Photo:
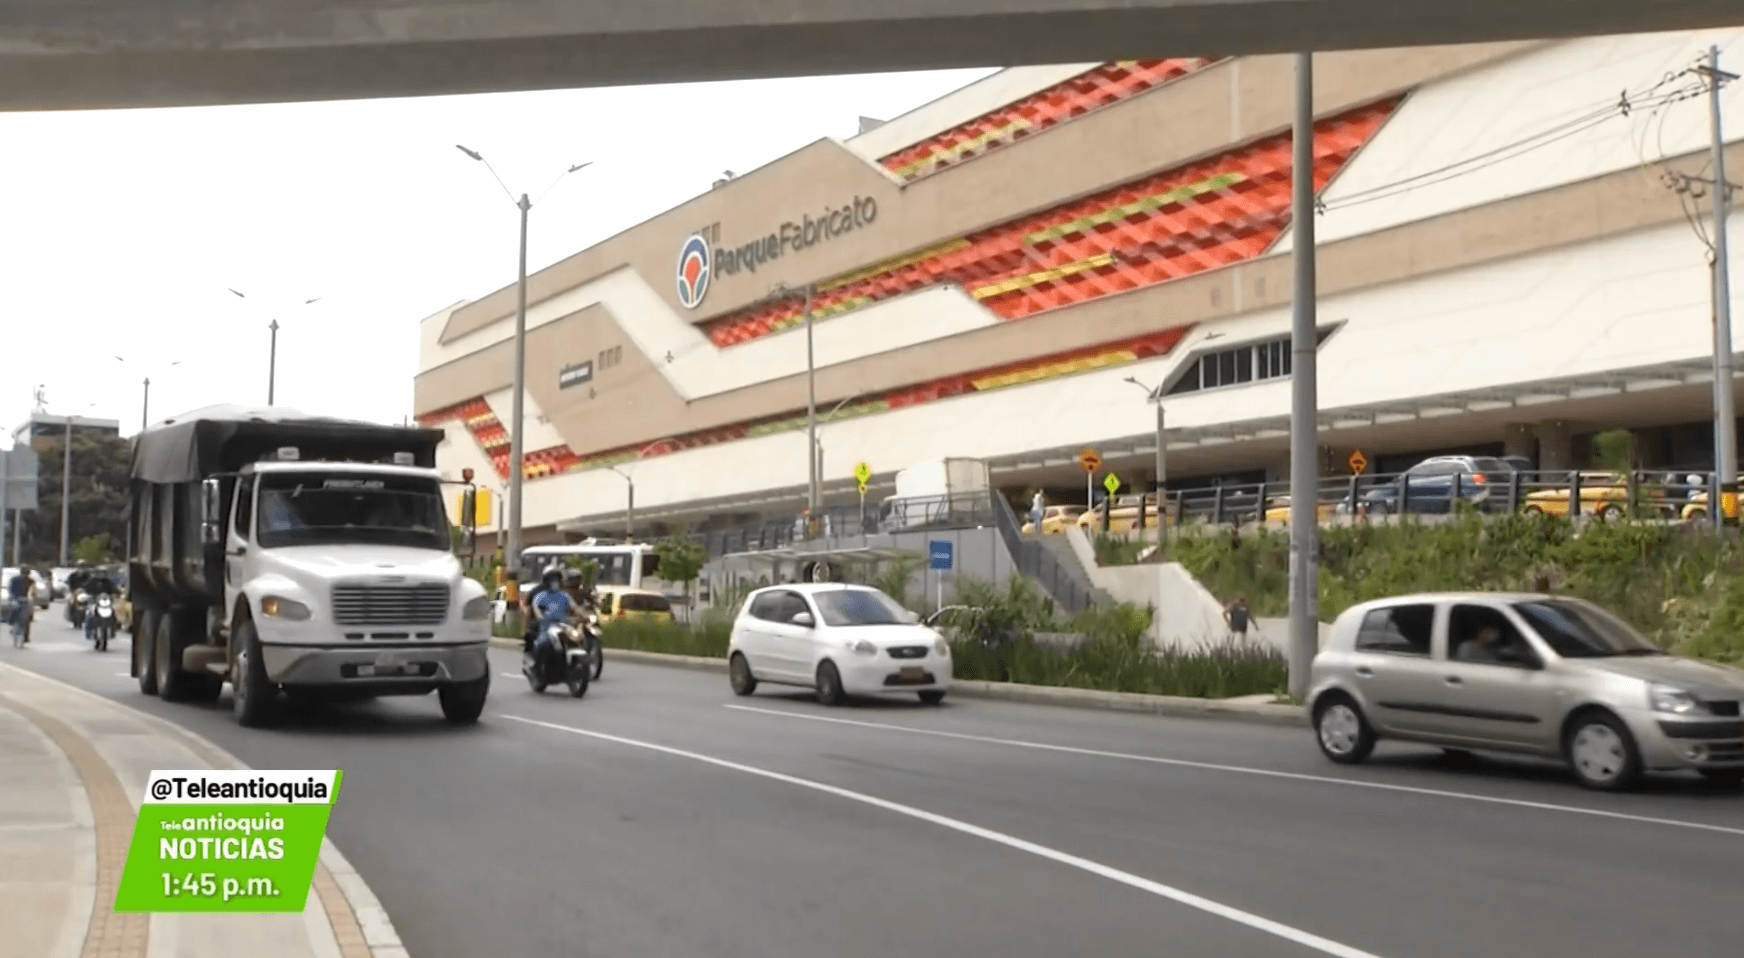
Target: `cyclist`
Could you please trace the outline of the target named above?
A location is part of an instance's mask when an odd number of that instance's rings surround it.
[[[10,600],[10,621],[15,639],[22,639],[16,644],[27,644],[29,640],[29,632],[28,625],[35,601],[36,588],[30,567],[21,567],[7,584],[8,593]]]

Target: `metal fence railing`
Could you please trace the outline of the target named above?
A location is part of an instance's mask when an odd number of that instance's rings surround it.
[[[1596,470],[1507,471],[1487,473],[1462,472],[1439,476],[1406,473],[1323,478],[1316,487],[1316,514],[1323,520],[1351,517],[1383,518],[1400,515],[1443,515],[1471,511],[1481,514],[1531,512],[1561,516],[1648,521],[1720,521],[1707,499],[1716,482],[1714,473],[1659,470],[1612,472]],[[1199,522],[1213,525],[1288,524],[1291,492],[1287,482],[1223,485],[1168,493],[1167,520],[1171,526]],[[1128,532],[1138,527],[1136,506],[1095,510],[1079,521],[1089,531]],[[1155,500],[1147,497],[1144,526],[1156,525]]]
[[[994,525],[996,493],[980,492],[945,496],[901,498],[867,503],[863,511],[859,505],[830,506],[819,511],[810,530],[803,515],[798,513],[754,525],[699,533],[698,537],[713,556],[777,549],[812,538],[832,538],[983,527]]]
[[[1089,607],[1093,600],[1093,587],[1082,570],[1070,568],[1047,545],[1035,538],[1024,536],[1014,511],[1002,495],[995,493],[989,499],[995,513],[995,524],[1018,572],[1033,581],[1053,599],[1057,607],[1068,614],[1075,614]]]

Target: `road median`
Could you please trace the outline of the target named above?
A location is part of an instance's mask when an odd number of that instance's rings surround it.
[[[1129,712],[1162,716],[1204,718],[1306,727],[1308,721],[1302,707],[1245,697],[1240,699],[1217,699],[1116,692],[1058,686],[1046,686],[979,680],[954,679],[950,690],[953,696],[1030,704],[1041,704],[1093,710]],[[614,660],[725,674],[728,666],[723,658],[667,654],[607,647],[608,655]],[[518,651],[523,643],[515,639],[492,638],[493,646]]]

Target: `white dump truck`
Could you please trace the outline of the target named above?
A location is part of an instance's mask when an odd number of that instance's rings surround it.
[[[437,693],[444,716],[453,723],[476,722],[488,697],[491,599],[482,585],[465,576],[455,546],[469,552],[473,529],[452,530],[435,456],[442,432],[312,416],[282,409],[220,406],[164,420],[144,430],[134,441],[131,470],[129,551],[133,646],[131,670],[142,692],[169,700],[214,701],[227,681],[232,687],[235,716],[245,727],[267,724],[277,713],[281,691],[294,699],[348,699]]]

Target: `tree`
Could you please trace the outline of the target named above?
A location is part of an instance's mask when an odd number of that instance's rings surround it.
[[[113,537],[108,533],[99,533],[82,538],[72,545],[71,550],[73,556],[78,562],[97,565],[113,561],[114,557],[112,549]]]
[[[692,585],[709,559],[707,548],[701,543],[683,534],[674,534],[657,542],[653,548],[657,558],[659,578],[682,585],[687,600],[689,599]]]
[[[68,540],[70,544],[96,535],[108,535],[110,544],[126,544],[131,448],[130,441],[115,435],[76,433],[73,438]],[[62,478],[65,448],[59,440],[39,448],[40,467],[38,492],[39,508],[32,513],[25,513],[21,528],[26,563],[53,563],[59,556]]]

